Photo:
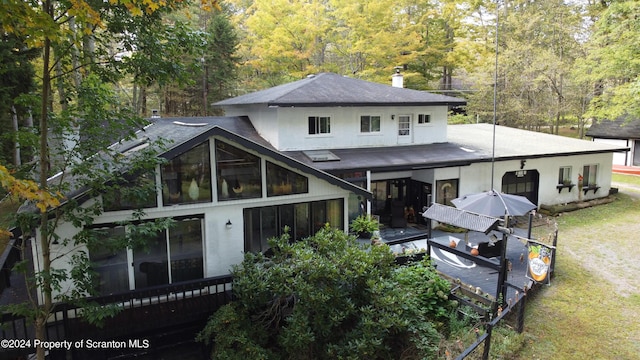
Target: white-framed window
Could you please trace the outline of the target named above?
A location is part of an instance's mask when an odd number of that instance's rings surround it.
[[[588,165],[584,165],[583,170],[583,186],[596,186],[597,184],[597,179],[598,165],[596,164],[590,164]]]
[[[377,115],[361,115],[360,118],[360,131],[363,133],[380,132],[380,123],[381,117]]]
[[[418,124],[430,124],[431,122],[431,115],[429,114],[418,114]]]
[[[308,116],[308,127],[310,135],[317,134],[326,134],[330,133],[330,117],[326,116]]]
[[[564,166],[559,168],[558,184],[570,184],[571,182],[571,173],[572,167],[570,166]]]

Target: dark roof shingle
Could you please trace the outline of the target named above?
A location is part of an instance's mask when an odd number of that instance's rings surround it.
[[[627,117],[622,117],[613,121],[605,120],[595,123],[587,130],[586,135],[595,138],[618,139],[640,139],[640,119],[634,120],[627,120]]]
[[[459,98],[410,89],[394,87],[387,85],[351,78],[332,73],[323,73],[310,76],[304,79],[217,102],[213,105],[220,106],[258,104],[286,107],[290,106],[309,107],[344,106],[380,106],[399,105],[403,106],[420,105],[448,105],[457,106],[466,104],[466,100]]]

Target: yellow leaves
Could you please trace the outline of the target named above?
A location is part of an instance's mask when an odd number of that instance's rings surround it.
[[[124,5],[133,16],[141,16],[145,14],[149,15],[164,8],[175,8],[184,2],[181,0],[175,0],[171,1],[161,0],[109,0],[109,3],[113,5]],[[201,8],[207,11],[214,9],[221,10],[219,0],[200,0],[201,4]]]
[[[90,6],[86,1],[82,0],[71,0],[72,7],[68,11],[68,15],[77,18],[81,22],[89,24],[95,26],[101,26],[102,22],[101,18],[99,13]],[[89,27],[85,27],[84,32],[87,35],[91,34],[91,30]]]
[[[6,189],[9,193],[22,199],[34,202],[36,206],[41,212],[45,212],[49,207],[56,207],[60,205],[60,200],[63,198],[61,194],[54,194],[46,190],[41,189],[35,181],[18,179],[12,176],[9,170],[0,164],[0,186]]]

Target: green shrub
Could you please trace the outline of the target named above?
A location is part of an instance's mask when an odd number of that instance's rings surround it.
[[[395,358],[412,359],[435,358],[441,337],[437,330],[450,312],[453,304],[447,300],[448,283],[439,277],[431,265],[425,261],[402,267],[394,266],[394,257],[387,246],[360,246],[353,237],[327,227],[308,239],[290,245],[288,235],[269,241],[274,255],[269,258],[261,254],[246,254],[243,263],[233,269],[234,280],[233,289],[238,300],[222,308],[212,316],[199,338],[213,345],[212,357],[218,359],[391,359]]]

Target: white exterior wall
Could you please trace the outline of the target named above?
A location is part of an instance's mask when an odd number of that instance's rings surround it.
[[[262,157],[263,187],[263,194],[262,198],[218,201],[215,182],[212,191],[212,203],[205,203],[162,206],[162,196],[158,193],[158,207],[145,209],[145,219],[149,219],[195,215],[204,215],[203,224],[204,233],[203,246],[204,276],[208,277],[229,274],[232,265],[240,263],[243,259],[244,243],[243,209],[250,208],[335,199],[343,199],[344,226],[343,230],[348,232],[348,203],[351,192],[328,182],[291,168],[280,162],[247,149],[243,149]],[[266,197],[266,172],[265,159],[286,168],[308,177],[309,193]],[[80,251],[87,251],[86,247],[76,247],[71,244],[66,246],[60,245],[52,245],[52,257],[60,257],[53,265],[56,268],[70,270],[69,259],[76,253]],[[131,220],[131,211],[127,210],[106,212],[94,219],[94,225],[111,225],[123,221]],[[70,239],[80,231],[69,223],[61,222],[56,232],[63,239]],[[34,259],[39,259],[34,264],[37,272],[42,263],[42,251],[38,241],[34,241],[32,249]],[[64,291],[70,290],[72,286],[70,282],[63,286]],[[229,220],[233,225],[231,229],[227,229],[226,224]],[[82,205],[86,207],[95,200],[91,200]],[[212,156],[213,161],[213,146],[211,146]],[[216,171],[213,165],[211,171]],[[212,173],[212,179],[217,178]],[[159,175],[155,176],[159,182]]]
[[[539,174],[538,205],[553,205],[598,198],[605,196],[610,192],[612,154],[607,152],[602,154],[582,155],[558,157],[551,162],[549,158],[527,159],[523,170],[537,170]],[[491,184],[491,163],[477,163],[467,167],[460,167],[459,196],[482,192],[490,190]],[[585,194],[578,186],[578,175],[582,173],[584,165],[598,164],[597,182],[600,187],[596,193],[590,191]],[[520,159],[510,161],[495,161],[495,169],[494,188],[501,192],[502,176],[506,173],[520,170]],[[571,166],[571,173],[572,183],[576,185],[571,190],[564,188],[559,192],[557,188],[559,167]],[[438,179],[442,178],[438,174]]]
[[[600,139],[599,138],[592,140],[598,143],[609,144],[621,147],[629,147],[630,151],[627,153],[623,153],[617,152],[613,154],[613,165],[633,166],[633,162],[634,154],[633,155],[634,147],[634,140],[610,139]]]
[[[268,108],[264,105],[247,107],[225,107],[225,116],[248,116],[258,132],[280,151],[314,150],[319,149],[366,147],[391,146],[402,144],[398,140],[398,116],[403,115],[411,115],[412,119],[411,136],[410,143],[415,144],[441,143],[447,141],[447,106],[383,107],[294,107]],[[309,135],[308,126],[308,116],[330,116],[330,133]],[[360,115],[381,116],[380,132],[360,133]],[[418,124],[418,114],[426,114],[431,115],[431,122],[427,124]]]
[[[279,131],[280,125],[278,121],[278,112],[279,108],[275,107],[269,107],[264,104],[254,104],[256,105],[233,106],[224,106],[225,116],[248,116],[253,126],[259,134],[276,148],[278,148],[280,133]],[[285,131],[284,135],[289,136]]]

